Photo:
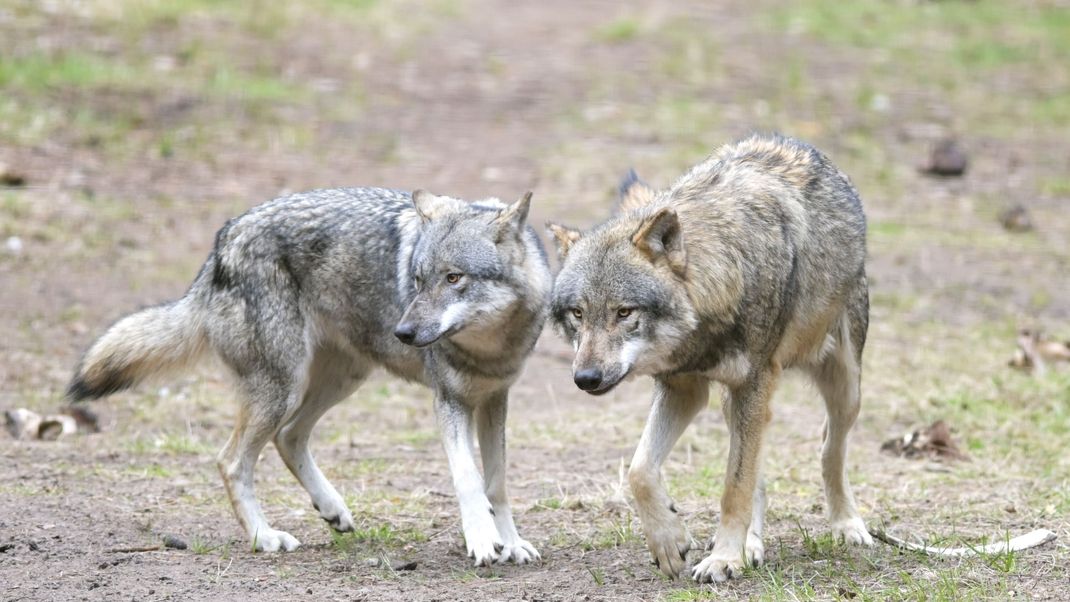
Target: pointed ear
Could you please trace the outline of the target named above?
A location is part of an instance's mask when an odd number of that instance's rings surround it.
[[[434,212],[434,207],[436,199],[435,195],[423,189],[418,189],[413,191],[411,195],[414,208],[424,224],[430,221]]]
[[[676,211],[670,208],[664,207],[645,218],[631,238],[634,245],[653,262],[657,263],[664,260],[677,275],[683,277],[686,271],[687,260],[679,221]]]
[[[656,191],[643,181],[638,176],[634,169],[630,169],[628,173],[623,178],[619,187],[619,202],[618,207],[621,212],[627,212],[641,207],[650,203],[654,198]]]
[[[578,230],[573,229],[557,224],[548,222],[546,225],[548,231],[553,237],[555,241],[559,258],[562,262],[566,257],[571,247],[582,237],[582,233]]]
[[[501,242],[510,232],[519,238],[522,234],[528,214],[533,193],[528,190],[519,200],[500,211],[496,221],[499,227],[497,242]]]

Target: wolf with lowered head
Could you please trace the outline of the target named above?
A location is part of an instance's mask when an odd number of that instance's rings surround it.
[[[419,191],[411,194],[378,188],[346,188],[294,194],[263,204],[228,222],[217,234],[215,247],[183,299],[133,314],[112,325],[87,351],[67,392],[72,401],[97,398],[132,386],[153,375],[182,368],[211,350],[236,378],[240,401],[236,427],[218,457],[218,465],[236,516],[257,551],[294,550],[300,542],[269,524],[254,494],[254,468],[262,449],[271,440],[323,519],[338,532],[354,530],[353,518],[343,499],[318,468],[309,450],[310,431],[329,408],[349,396],[376,367],[432,388],[438,424],[461,508],[461,524],[469,556],[479,565],[510,561],[522,564],[539,558],[538,552],[516,530],[505,491],[505,425],[508,393],[544,325],[552,282],[545,255],[534,231],[526,225],[531,193],[509,206],[494,199],[472,203]],[[473,431],[478,438],[484,468],[481,476],[474,455]]]
[[[652,375],[656,385],[652,408],[629,470],[629,481],[652,558],[667,575],[676,576],[685,566],[691,540],[664,485],[660,468],[680,435],[707,402],[711,380],[725,386],[722,409],[731,437],[719,525],[710,554],[691,570],[695,580],[721,582],[740,575],[745,564],[759,565],[763,559],[762,527],[766,500],[759,467],[763,432],[771,417],[770,398],[784,369],[797,367],[810,375],[821,391],[827,412],[821,461],[829,517],[834,535],[851,543],[869,545],[873,542],[857,510],[845,471],[846,439],[859,411],[861,356],[868,326],[868,291],[865,270],[865,220],[858,195],[849,180],[821,152],[801,142],[783,137],[754,136],[725,146],[663,190],[652,190],[630,172],[621,187],[620,213],[586,233],[550,223],[562,262],[551,300],[551,319],[574,346],[573,377],[578,388],[595,395],[607,393],[628,376]]]

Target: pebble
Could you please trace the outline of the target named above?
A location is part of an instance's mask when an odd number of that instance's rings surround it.
[[[21,238],[17,236],[11,236],[5,240],[5,250],[9,253],[16,256],[21,254],[24,248],[23,242]]]

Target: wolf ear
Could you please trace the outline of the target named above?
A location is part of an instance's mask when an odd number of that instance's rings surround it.
[[[508,233],[513,232],[518,239],[522,234],[523,230],[528,214],[533,193],[528,190],[519,200],[500,211],[496,221],[499,227],[497,242],[504,240]]]
[[[687,261],[679,219],[675,210],[664,207],[645,218],[631,238],[633,244],[654,263],[664,259],[675,273],[681,277],[685,274]]]
[[[419,189],[412,192],[412,199],[413,205],[417,213],[425,224],[431,221],[443,208],[445,204],[439,197],[423,189]]]
[[[555,241],[558,253],[559,259],[563,261],[566,257],[570,249],[582,236],[580,231],[557,224],[548,222],[546,225],[548,231],[553,237]]]
[[[619,188],[619,200],[618,207],[621,212],[632,211],[650,203],[654,198],[656,191],[643,181],[639,177],[634,169],[630,169],[621,182]]]

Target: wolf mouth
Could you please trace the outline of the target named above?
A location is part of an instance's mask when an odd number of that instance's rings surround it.
[[[596,389],[585,391],[587,393],[593,396],[601,396],[615,389],[620,383],[624,381],[628,373],[626,372],[614,381],[604,384]]]

